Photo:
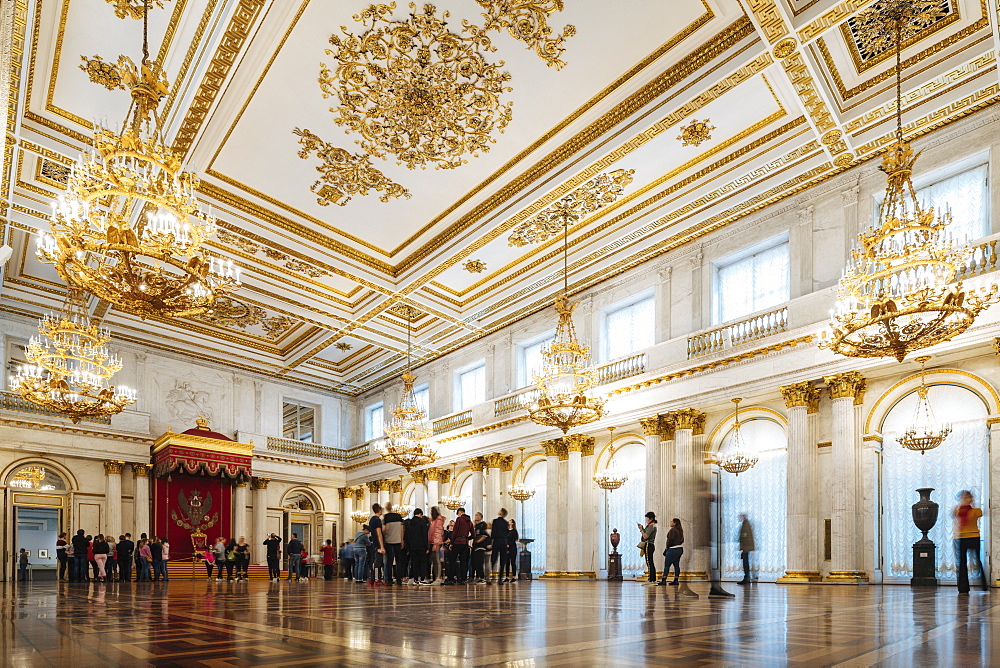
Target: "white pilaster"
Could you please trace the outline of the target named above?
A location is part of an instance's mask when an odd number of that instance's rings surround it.
[[[247,537],[248,529],[246,518],[246,511],[248,503],[248,486],[246,482],[236,484],[233,494],[233,536],[238,539],[240,536]]]
[[[471,499],[469,499],[470,508],[466,508],[473,517],[476,512],[482,513],[485,519],[484,504],[484,496],[485,490],[483,469],[485,468],[485,463],[484,458],[478,457],[468,460],[472,468],[471,481]]]
[[[132,467],[134,479],[134,508],[135,526],[132,532],[136,539],[142,533],[151,533],[149,512],[150,511],[149,464],[133,463]]]
[[[677,468],[675,473],[676,491],[676,513],[671,515],[680,518],[685,534],[685,549],[681,564],[682,577],[686,579],[706,579],[710,549],[709,539],[710,533],[708,505],[703,498],[708,486],[704,478],[704,434],[705,414],[691,408],[671,412],[665,417],[674,427],[674,451]],[[668,518],[661,519],[661,532],[666,528]],[[658,546],[665,543],[660,539]]]
[[[991,561],[990,568],[994,575],[1000,574],[1000,416],[991,416],[988,422],[990,431],[990,449],[989,484],[991,489],[989,509],[989,522],[990,548],[989,553]],[[951,509],[943,504],[939,516],[946,521],[950,518],[947,514]],[[1000,577],[995,577],[993,586],[1000,586]]]
[[[102,531],[115,539],[123,533],[122,518],[122,486],[121,475],[124,462],[116,460],[104,460],[105,478],[105,510],[106,520]]]
[[[661,486],[661,477],[657,474],[661,469],[661,420],[658,414],[650,417],[639,419],[645,435],[645,453],[647,477],[646,476],[645,505],[647,511],[660,512],[663,500]]]
[[[252,482],[254,492],[253,497],[253,535],[250,541],[251,547],[251,554],[257,564],[262,565],[266,564],[266,551],[262,544],[265,538],[267,509],[267,486],[271,479],[259,477],[253,477]]]
[[[582,457],[580,449],[572,446],[568,453],[566,483],[566,501],[568,508],[578,508],[583,510],[582,467]],[[582,518],[577,518],[577,521],[566,522],[566,570],[573,575],[577,575],[583,571],[583,554],[584,550]]]
[[[486,480],[486,496],[484,513],[484,517],[488,523],[492,521],[492,518],[496,517],[502,505],[501,495],[502,485],[502,455],[496,453],[486,456],[488,464]]]
[[[815,582],[820,580],[816,543],[816,525],[813,515],[813,499],[817,485],[817,458],[816,445],[811,432],[818,409],[820,390],[807,382],[803,382],[780,388],[788,411],[788,432],[786,470],[787,499],[791,500],[787,505],[786,534],[786,573],[778,582],[785,583]]]
[[[558,574],[560,561],[559,543],[556,539],[562,529],[562,521],[555,510],[559,508],[561,495],[559,485],[559,458],[558,451],[561,444],[561,439],[554,439],[549,441],[543,441],[542,445],[546,456],[546,538],[546,575],[553,574]]]

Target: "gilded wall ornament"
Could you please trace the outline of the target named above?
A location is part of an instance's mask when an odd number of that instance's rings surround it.
[[[487,266],[485,262],[478,260],[469,260],[463,264],[463,268],[470,273],[481,273],[486,270]]]
[[[329,42],[335,48],[325,51],[338,62],[332,68],[322,63],[318,81],[324,96],[336,98],[338,105],[331,108],[336,124],[360,135],[358,144],[371,155],[384,159],[390,154],[411,169],[432,165],[440,169],[455,168],[467,162],[465,156],[487,152],[496,132],[502,132],[511,119],[511,103],[501,104],[500,95],[513,89],[506,85],[511,75],[500,70],[504,61],[493,64],[484,59],[484,52],[496,51],[480,28],[463,37],[447,29],[447,10],[437,17],[434,5],[424,4],[422,13],[417,13],[415,2],[408,5],[413,11],[404,22],[389,19],[396,3],[371,6],[353,18],[369,28],[358,37],[342,27],[343,36],[331,35]]]
[[[477,0],[478,4],[486,10],[482,15],[487,20],[481,29],[462,22],[474,34],[478,31],[501,30],[506,29],[511,36],[535,49],[536,53],[548,66],[561,69],[566,63],[559,58],[565,50],[563,43],[565,39],[574,35],[577,31],[573,25],[566,25],[560,34],[552,36],[552,28],[547,24],[548,15],[564,9],[563,0]]]
[[[91,59],[81,55],[80,57],[84,64],[80,65],[79,69],[86,72],[91,82],[104,86],[107,90],[112,91],[118,89],[124,89],[121,73],[118,68],[114,63],[104,61],[100,56],[95,54]]]
[[[323,206],[334,204],[344,207],[353,195],[367,196],[371,189],[383,193],[379,198],[382,202],[388,202],[390,198],[399,197],[411,198],[410,192],[400,185],[392,181],[372,165],[367,155],[355,154],[326,142],[307,129],[294,128],[293,133],[299,137],[299,144],[303,147],[297,153],[300,158],[307,159],[313,151],[322,162],[314,168],[322,177],[310,186],[310,190],[317,195],[317,203]]]
[[[866,10],[847,20],[846,26],[854,40],[858,52],[863,62],[873,59],[895,47],[897,35],[891,30],[886,30],[884,17],[889,11],[905,12],[900,38],[903,43],[913,39],[917,34],[949,16],[952,12],[951,0],[914,0],[901,3],[897,0],[880,0]]]
[[[508,245],[520,247],[535,243],[540,243],[563,232],[564,225],[576,223],[585,215],[596,211],[613,202],[623,193],[624,189],[633,180],[634,170],[624,170],[620,169],[598,175],[516,228],[508,238]]]
[[[693,120],[690,124],[681,128],[681,132],[677,139],[682,142],[682,146],[698,146],[706,141],[711,140],[711,132],[716,127],[710,125],[710,118],[703,121]]]
[[[123,19],[127,18],[138,19],[142,19],[145,11],[154,7],[163,9],[164,4],[164,0],[105,0],[109,4],[114,5],[115,9],[115,15],[119,18]]]

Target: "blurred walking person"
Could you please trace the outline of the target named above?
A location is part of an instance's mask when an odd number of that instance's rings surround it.
[[[952,511],[955,522],[954,542],[957,553],[958,567],[958,594],[968,594],[970,590],[968,571],[969,565],[968,560],[972,552],[973,567],[979,569],[983,591],[989,591],[985,573],[980,556],[980,535],[978,523],[983,514],[982,509],[973,506],[974,498],[972,492],[968,490],[962,490],[958,496],[959,505]]]
[[[745,512],[738,515],[741,522],[738,539],[744,573],[744,577],[738,584],[744,585],[752,582],[750,563],[751,552],[755,551],[755,542],[753,529]]]

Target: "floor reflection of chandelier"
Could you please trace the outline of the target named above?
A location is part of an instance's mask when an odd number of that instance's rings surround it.
[[[509,484],[507,492],[509,496],[517,501],[523,502],[534,496],[535,490],[524,482]],[[524,454],[523,456],[524,447],[520,447],[519,450],[521,453],[521,461],[514,473],[512,477],[516,481],[518,472],[522,472],[522,476],[526,473],[523,466],[524,462]]]
[[[239,272],[231,261],[207,256],[202,245],[215,232],[215,218],[201,209],[195,197],[196,175],[182,170],[182,158],[166,145],[156,107],[170,88],[159,62],[149,62],[144,15],[143,60],[138,68],[127,56],[120,56],[118,67],[133,99],[121,134],[96,126],[91,151],[72,165],[65,194],[54,203],[49,232],[40,231],[37,252],[39,261],[53,265],[63,280],[142,318],[198,315],[209,311],[218,295],[233,291],[240,285]]]
[[[610,437],[609,445],[610,453],[607,467],[593,478],[595,482],[600,488],[610,491],[616,490],[623,486],[628,479],[627,474],[617,468],[614,461],[614,457],[616,449],[614,445],[614,427],[609,427]]]
[[[77,424],[81,418],[110,416],[119,413],[137,400],[135,391],[124,386],[113,386],[108,382],[123,367],[120,359],[108,351],[106,345],[110,339],[110,332],[92,323],[81,296],[72,290],[59,316],[48,315],[39,320],[39,336],[32,337],[24,353],[29,363],[21,366],[10,382],[12,391],[41,407],[64,414]]]
[[[915,358],[921,365],[921,385],[917,390],[918,398],[913,421],[910,427],[898,441],[901,446],[909,450],[918,451],[923,455],[926,451],[938,447],[948,436],[952,430],[950,424],[938,422],[935,418],[928,396],[928,388],[925,383],[925,364],[931,357],[925,356]]]
[[[945,230],[951,221],[950,213],[939,214],[918,202],[911,179],[912,169],[917,158],[909,144],[903,141],[900,45],[919,29],[930,4],[919,0],[887,0],[879,5],[867,22],[861,38],[875,42],[893,34],[895,38],[896,66],[896,139],[883,158],[880,169],[887,174],[888,184],[876,225],[859,235],[860,248],[856,248],[840,282],[838,300],[831,324],[832,336],[820,344],[837,353],[853,357],[894,357],[901,362],[907,354],[950,339],[966,330],[982,310],[997,301],[997,286],[981,292],[963,290],[961,283],[952,284],[969,251],[958,245]]]
[[[413,311],[407,309],[407,365],[402,377],[404,385],[400,403],[390,410],[392,417],[385,428],[385,438],[377,450],[381,458],[388,463],[403,467],[408,472],[413,468],[433,463],[437,456],[436,451],[425,442],[432,434],[432,427],[426,420],[426,414],[417,405],[412,386],[417,377],[411,372],[411,349],[410,334]]]
[[[739,419],[739,403],[742,399],[736,398],[732,400],[736,406],[735,424],[732,430],[732,435],[727,452],[719,457],[719,466],[724,470],[737,476],[756,465],[758,458],[750,454],[747,448],[741,432],[741,423]]]

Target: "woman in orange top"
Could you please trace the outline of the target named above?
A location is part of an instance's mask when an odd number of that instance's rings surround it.
[[[968,574],[968,552],[973,552],[974,567],[978,568],[981,574],[983,591],[988,591],[985,574],[980,557],[980,535],[977,521],[982,517],[983,513],[981,509],[972,506],[973,496],[969,490],[964,490],[959,493],[959,504],[953,511],[953,516],[955,520],[955,532],[954,536],[958,560],[958,594],[968,594],[970,590]]]

